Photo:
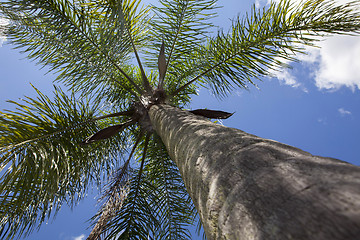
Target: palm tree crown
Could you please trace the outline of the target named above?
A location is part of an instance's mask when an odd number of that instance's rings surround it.
[[[56,81],[65,85],[69,91],[63,92],[60,87],[54,87],[54,98],[50,99],[35,88],[38,96],[34,98],[29,97],[20,102],[13,102],[17,110],[0,112],[0,161],[1,165],[0,206],[0,235],[6,239],[26,235],[56,213],[64,203],[72,206],[85,196],[87,189],[95,184],[103,187],[102,207],[93,219],[93,230],[88,239],[96,239],[103,234],[107,238],[130,239],[189,239],[187,225],[193,224],[196,213],[176,166],[169,157],[160,139],[154,131],[147,112],[152,106],[158,104],[167,104],[181,108],[186,107],[199,86],[209,87],[218,97],[225,97],[235,88],[247,88],[253,81],[284,65],[285,60],[295,60],[295,54],[304,52],[304,45],[315,45],[318,37],[333,34],[356,34],[360,32],[360,12],[355,9],[360,6],[357,0],[341,6],[327,0],[305,0],[299,5],[293,5],[287,0],[259,9],[254,7],[247,16],[235,18],[229,31],[217,30],[211,22],[218,7],[215,0],[160,0],[156,6],[143,6],[140,0],[48,0],[44,1],[8,0],[0,3],[0,16],[11,21],[5,32],[11,44],[21,49],[26,55],[57,74]],[[231,114],[219,111],[195,110],[191,112],[211,118],[228,118]]]

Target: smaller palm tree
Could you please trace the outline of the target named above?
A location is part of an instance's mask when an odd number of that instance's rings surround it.
[[[185,109],[199,86],[208,86],[218,97],[225,97],[235,88],[248,88],[254,81],[283,66],[285,61],[296,61],[295,54],[304,52],[303,45],[315,45],[317,37],[332,34],[355,34],[360,32],[360,13],[355,10],[360,4],[356,1],[339,6],[328,0],[307,0],[296,6],[285,0],[261,9],[253,8],[250,14],[242,18],[235,18],[229,32],[219,31],[211,37],[214,27],[211,22],[217,8],[216,0],[159,0],[159,6],[141,7],[141,1],[129,0],[48,0],[44,1],[8,0],[0,3],[0,14],[12,22],[7,31],[8,40],[28,56],[57,74],[56,80],[69,89],[65,92],[55,86],[53,100],[36,89],[38,96],[34,99],[29,97],[20,102],[12,102],[17,110],[0,112],[0,163],[2,168],[0,191],[0,235],[7,239],[28,234],[57,212],[64,203],[74,207],[84,196],[89,187],[97,186],[103,188],[102,206],[93,220],[94,224],[89,239],[97,239],[104,235],[107,239],[190,239],[187,227],[195,222],[197,213],[176,165],[170,158],[162,141],[157,134],[148,113],[153,106],[163,104]],[[230,117],[231,113],[202,109],[189,111],[203,117],[222,119]]]

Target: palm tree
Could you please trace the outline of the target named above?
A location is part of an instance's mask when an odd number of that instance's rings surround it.
[[[44,1],[10,0],[0,3],[0,14],[12,22],[6,31],[10,42],[24,51],[30,59],[34,59],[58,74],[57,80],[70,90],[65,92],[55,86],[53,100],[36,89],[38,96],[14,103],[17,110],[0,112],[1,169],[0,206],[1,219],[0,236],[8,239],[28,234],[58,212],[63,204],[76,205],[90,187],[103,187],[102,207],[93,219],[93,229],[88,239],[108,238],[127,239],[188,239],[187,225],[193,224],[198,212],[208,239],[233,239],[246,238],[283,239],[336,238],[341,239],[359,234],[359,214],[348,211],[359,206],[359,193],[358,168],[337,160],[315,157],[298,149],[221,126],[204,118],[230,118],[230,113],[202,109],[190,111],[178,110],[186,107],[199,86],[209,87],[218,97],[224,97],[237,88],[247,88],[253,81],[284,65],[284,60],[296,60],[295,54],[304,52],[303,45],[315,45],[319,36],[334,34],[356,34],[360,32],[360,12],[356,11],[360,4],[355,1],[341,6],[326,0],[307,0],[296,6],[285,0],[260,10],[254,7],[248,16],[236,18],[228,32],[219,30],[215,36],[209,37],[215,26],[210,23],[217,9],[216,0],[160,0],[158,5],[144,8],[138,0],[49,0]],[[339,198],[339,194],[347,194],[345,199]],[[315,223],[310,228],[306,223]]]

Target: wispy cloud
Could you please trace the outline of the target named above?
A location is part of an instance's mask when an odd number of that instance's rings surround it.
[[[297,81],[296,77],[292,74],[290,69],[286,68],[281,69],[275,70],[270,70],[270,75],[278,79],[282,85],[283,84],[288,85],[294,88],[298,88],[304,91],[304,92],[308,92],[307,88],[301,83]],[[283,60],[282,60],[285,64],[287,62]]]
[[[268,0],[255,0],[255,5],[258,9],[259,8],[264,5],[268,4],[272,1]]]
[[[320,48],[306,47],[307,55],[300,55],[296,57],[308,66],[310,75],[313,76],[315,84],[319,89],[332,90],[337,90],[342,87],[347,87],[353,90],[360,89],[360,37],[356,36],[333,36],[317,43]],[[292,71],[288,69],[284,69],[282,72],[274,73],[274,74],[281,82],[294,87],[302,86],[297,80]],[[256,0],[256,5],[258,6],[270,3],[270,0]],[[350,2],[352,0],[334,0],[335,3],[342,4]],[[295,3],[301,2],[303,0],[291,0]],[[276,2],[280,2],[280,0],[273,0]]]
[[[323,117],[320,117],[317,119],[318,123],[325,125],[327,124],[327,119]]]
[[[350,111],[346,110],[343,108],[339,108],[338,111],[339,112],[341,116],[345,116],[352,115],[352,113]]]
[[[73,240],[85,240],[85,234],[81,234],[80,236],[74,237],[73,236]]]

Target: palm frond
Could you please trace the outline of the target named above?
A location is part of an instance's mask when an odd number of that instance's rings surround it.
[[[131,115],[132,117],[133,111],[134,110],[126,110],[128,111],[123,111],[110,114],[108,114],[98,117],[97,117],[92,120],[97,121],[103,119],[115,117],[126,116],[130,117]]]
[[[109,232],[104,239],[121,239],[125,240],[140,239],[149,239],[149,235],[155,227],[157,223],[153,210],[147,201],[148,197],[154,189],[154,187],[145,182],[143,177],[139,179],[139,168],[130,175],[134,176],[129,180],[129,189],[124,202],[120,210],[117,211],[115,217],[107,224],[106,228]]]
[[[157,213],[156,218],[158,222],[157,228],[152,233],[153,239],[191,239],[188,229],[189,226],[193,224],[196,215],[196,211],[192,202],[187,192],[177,166],[175,164],[170,158],[160,138],[155,134],[150,141],[145,170],[146,175],[145,177],[146,181],[150,182],[154,187],[151,198],[149,200],[152,207]]]
[[[93,219],[98,219],[98,222],[92,232],[88,239],[95,239],[106,232],[105,239],[147,239],[148,235],[148,231],[151,227],[156,222],[153,216],[152,209],[149,205],[147,199],[149,195],[146,182],[144,182],[142,177],[145,157],[147,152],[147,148],[150,135],[148,133],[144,140],[144,134],[140,132],[130,154],[128,159],[119,171],[109,189],[104,196],[107,200],[99,212]],[[132,169],[129,163],[132,158],[134,153],[137,148],[140,141],[143,141],[138,150],[143,149],[140,160],[141,164],[139,168],[135,170]],[[110,206],[113,202],[117,203],[119,207],[115,208]],[[118,194],[120,188],[122,194],[126,189],[126,195]],[[121,201],[113,198],[115,197],[121,196]],[[97,233],[93,231],[97,229]]]
[[[105,193],[101,199],[103,202],[102,206],[98,213],[92,218],[92,222],[96,222],[87,240],[95,240],[100,239],[101,235],[106,233],[107,229],[107,224],[115,215],[121,208],[125,200],[129,190],[130,170],[131,169],[130,162],[137,147],[143,135],[141,132],[133,146],[128,158],[121,167],[117,170],[109,184]]]
[[[233,88],[247,88],[249,84],[253,84],[253,80],[269,74],[270,70],[276,70],[284,66],[284,60],[296,61],[295,53],[304,53],[303,45],[316,46],[316,37],[321,35],[338,34],[346,34],[351,35],[360,33],[360,11],[356,11],[359,7],[359,2],[355,1],[342,5],[336,5],[334,1],[320,0],[310,0],[302,1],[300,5],[293,5],[287,0],[283,0],[278,4],[272,3],[270,7],[259,10],[254,6],[250,15],[234,20],[231,30],[227,33],[220,31],[216,37],[210,39],[206,45],[195,52],[192,58],[188,58],[187,63],[182,64],[184,71],[192,71],[192,69],[198,69],[197,75],[177,89],[170,95],[176,95],[194,83],[207,83],[218,96],[226,96]]]
[[[44,1],[24,1],[8,1],[0,5],[1,12],[13,22],[12,27],[8,35],[9,40],[18,47],[23,49],[30,59],[35,59],[44,66],[48,66],[51,71],[59,72],[58,80],[67,84],[77,91],[85,93],[99,91],[109,82],[117,82],[119,87],[133,94],[136,92],[141,93],[139,83],[129,75],[127,62],[130,58],[129,54],[132,50],[131,45],[132,40],[140,47],[145,39],[143,27],[147,11],[137,11],[135,1],[121,1],[124,10],[121,15],[112,13],[113,8],[107,8],[113,1],[101,1],[97,2],[60,0]],[[130,39],[124,28],[125,25],[131,26],[131,39]]]
[[[157,67],[156,65],[159,51],[163,41],[165,44],[165,55],[167,55],[167,70],[171,76],[176,72],[176,67],[182,63],[187,57],[192,56],[191,52],[205,41],[212,25],[209,20],[215,16],[216,0],[159,0],[159,7],[155,6],[153,7],[155,15],[150,23],[152,27],[151,36],[152,42],[151,49],[148,53],[148,65],[153,68]]]
[[[113,0],[115,1],[110,1],[109,8],[111,8],[111,16],[119,19],[119,22],[124,22],[124,28],[129,39],[132,48],[141,73],[141,77],[145,91],[150,92],[153,90],[148,80],[144,69],[138,53],[137,47],[139,40],[137,36],[140,28],[144,32],[146,32],[147,21],[145,20],[147,15],[150,10],[149,7],[139,9],[139,5],[141,4],[141,0],[135,1],[137,0]],[[145,40],[141,39],[143,41]]]
[[[195,222],[196,211],[189,196],[186,191],[184,184],[176,166],[169,157],[164,146],[158,136],[153,136],[148,143],[147,149],[147,139],[144,139],[138,150],[137,155],[141,166],[132,172],[128,172],[128,178],[123,179],[121,191],[126,191],[126,198],[123,194],[121,208],[111,208],[111,218],[107,219],[108,223],[102,228],[109,232],[104,239],[187,239],[191,239],[188,227]],[[105,211],[101,210],[97,216],[99,216]]]
[[[101,100],[102,102],[107,103],[116,111],[122,111],[127,108],[135,101],[139,101],[140,97],[134,90],[128,91],[131,87],[126,81],[123,77],[119,76],[118,81],[108,81],[101,87],[101,91],[96,91],[96,98]],[[141,80],[141,73],[139,68],[130,66],[124,66],[124,68],[132,79]],[[139,86],[141,85],[141,81],[136,81]],[[86,84],[92,84],[91,82]]]
[[[96,124],[94,120],[97,113],[98,105],[76,100],[74,94],[68,96],[56,87],[53,101],[38,91],[38,98],[28,98],[24,99],[25,104],[13,102],[17,106],[17,110],[13,111],[0,112],[0,164],[1,168],[0,187],[0,232],[7,234],[1,237],[6,239],[30,233],[31,231],[56,213],[64,203],[72,206],[83,198],[89,185],[95,182],[99,184],[116,164],[116,161],[125,150],[123,146],[126,146],[126,132],[114,139],[97,143],[82,149],[80,141],[107,123]]]

